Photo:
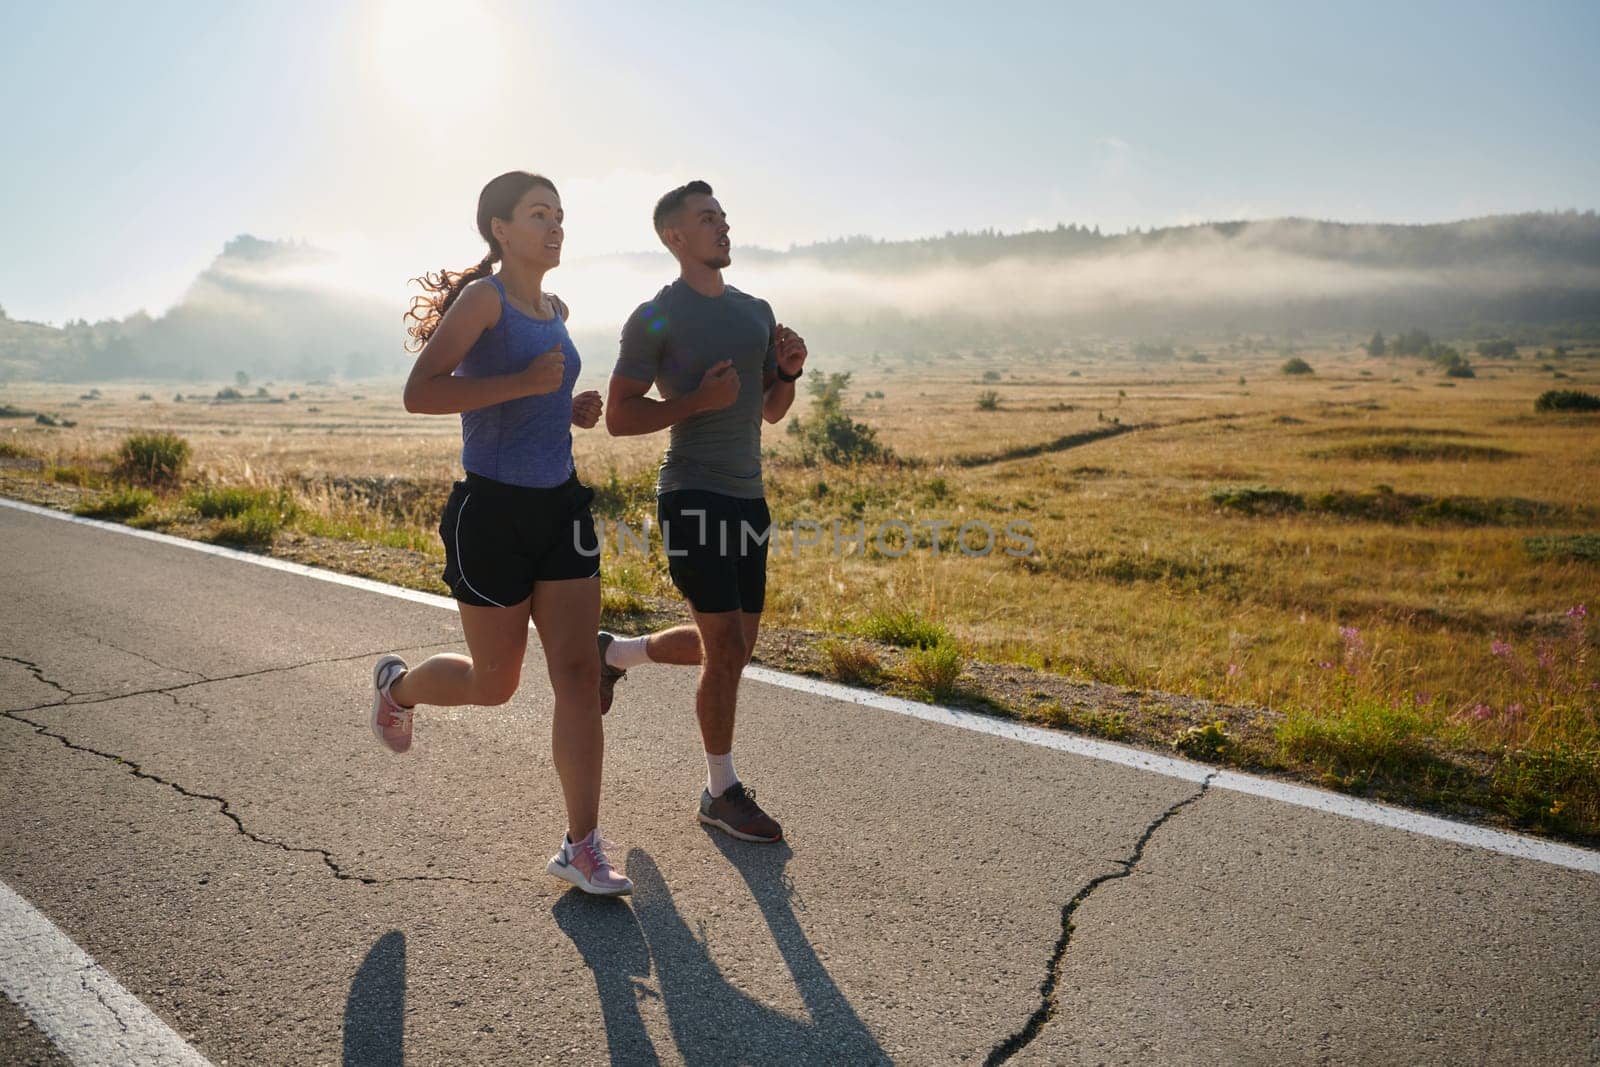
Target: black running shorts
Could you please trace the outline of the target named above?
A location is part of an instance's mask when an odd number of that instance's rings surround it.
[[[599,544],[590,508],[594,492],[574,477],[557,487],[542,489],[509,485],[468,472],[464,481],[456,482],[446,505],[439,530],[446,552],[445,581],[455,599],[468,605],[510,607],[529,599],[536,582],[598,577],[600,570]]]
[[[733,612],[760,613],[764,605],[768,544],[771,534],[771,516],[764,498],[744,499],[702,490],[687,489],[665,492],[658,497],[658,516],[673,583],[699,613]]]

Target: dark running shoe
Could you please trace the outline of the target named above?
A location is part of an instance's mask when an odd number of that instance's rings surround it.
[[[737,781],[719,797],[713,798],[708,791],[703,791],[697,816],[701,822],[718,828],[741,840],[763,843],[778,842],[782,837],[781,825],[763,811],[756,802],[754,792]]]
[[[615,636],[609,632],[600,630],[597,637],[600,659],[599,693],[601,714],[605,715],[610,709],[613,703],[616,683],[626,677],[626,671],[609,665],[606,660],[606,653]]]

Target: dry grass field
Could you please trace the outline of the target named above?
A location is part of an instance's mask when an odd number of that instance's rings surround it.
[[[1547,389],[1600,389],[1600,352],[1585,348],[1474,362],[1476,378],[1449,378],[1419,358],[1371,358],[1354,344],[1299,345],[1314,374],[1284,375],[1285,354],[1245,344],[1206,345],[1163,360],[1137,359],[1125,343],[1093,340],[1051,351],[874,355],[848,367],[821,354],[806,381],[849,369],[842,411],[875,431],[894,459],[842,466],[801,462],[801,435],[767,427],[767,489],[776,519],[767,619],[775,629],[835,636],[806,642],[798,667],[939,699],[970,697],[1001,714],[1175,746],[1199,758],[1276,771],[1584,840],[1600,839],[1600,659],[1595,658],[1600,607],[1600,414],[1536,413],[1534,400]],[[457,468],[457,420],[406,415],[396,382],[267,384],[264,397],[215,403],[216,386],[124,385],[11,384],[0,386],[0,404],[22,414],[0,420],[0,489],[178,532],[257,544],[295,536],[333,566],[348,565],[336,545],[380,545],[417,555],[419,584],[437,589],[437,510]],[[1008,663],[1047,675],[1217,702],[1217,721],[1151,725],[1082,714],[1039,686],[987,692],[981,680]],[[664,435],[618,441],[598,430],[576,433],[579,472],[600,491],[596,513],[641,527]],[[183,483],[141,499],[116,483],[113,454],[129,434],[161,430],[178,433],[193,447]],[[607,543],[607,616],[615,620],[672,596],[662,558]],[[1002,536],[990,553],[966,555],[958,543],[962,523],[984,523]],[[1031,540],[1031,553],[1008,554],[1007,524]],[[982,545],[981,527],[968,527],[968,549]],[[803,390],[798,418],[817,405]]]

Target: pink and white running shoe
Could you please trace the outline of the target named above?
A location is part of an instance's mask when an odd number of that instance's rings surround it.
[[[606,855],[605,848],[612,843],[603,841],[597,828],[577,843],[566,842],[547,866],[548,873],[567,881],[587,893],[605,896],[625,895],[631,893],[633,885],[630,879],[615,870]]]
[[[407,671],[407,665],[399,656],[385,655],[378,660],[373,673],[374,692],[370,723],[373,732],[378,741],[395,754],[405,753],[411,747],[414,709],[403,707],[393,700],[389,693],[390,687]]]

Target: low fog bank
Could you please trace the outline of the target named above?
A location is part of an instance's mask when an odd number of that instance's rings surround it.
[[[1296,330],[1363,332],[1418,327],[1439,333],[1480,331],[1508,324],[1600,323],[1600,222],[1592,212],[1498,217],[1437,226],[1359,226],[1299,220],[1205,225],[1108,236],[1076,226],[1023,234],[960,234],[906,243],[854,238],[777,252],[736,247],[730,282],[771,301],[779,317],[841,355],[885,348],[937,350],[996,340],[1058,345],[1078,334],[1143,337]],[[401,374],[412,359],[403,349],[405,296],[386,301],[354,287],[339,257],[304,245],[240,237],[230,243],[174,309],[163,315],[54,328],[0,319],[0,376],[81,380],[128,378],[218,379],[243,371],[254,378],[318,379]],[[623,318],[676,274],[665,253],[608,257],[566,264],[546,280],[573,307],[572,329],[592,369],[610,365]]]

